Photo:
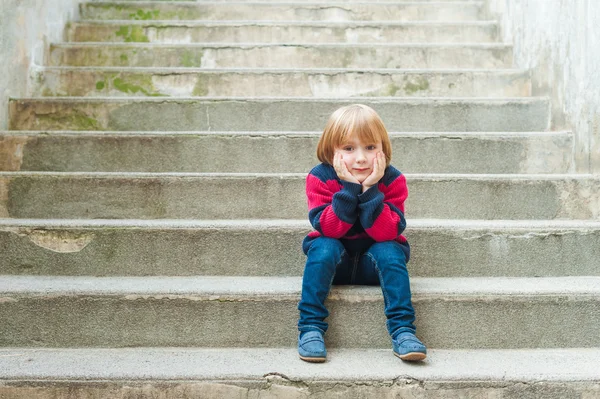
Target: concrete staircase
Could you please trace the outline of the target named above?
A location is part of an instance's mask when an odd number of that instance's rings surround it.
[[[499,42],[499,25],[488,18],[485,2],[449,0],[349,2],[154,1],[81,2],[81,19],[66,27],[66,42],[52,44],[34,97],[10,101],[10,130],[0,135],[0,398],[193,398],[197,397],[282,398],[320,397],[487,398],[600,398],[600,177],[573,173],[572,132],[551,130],[549,98],[532,96],[528,71],[512,69],[512,46]],[[393,356],[385,328],[382,295],[378,287],[336,287],[330,296],[329,361],[322,365],[304,363],[296,357],[296,320],[304,258],[299,244],[309,229],[303,185],[306,173],[317,161],[313,151],[328,114],[341,105],[359,101],[378,110],[391,134],[394,150],[393,164],[408,176],[407,235],[413,249],[410,267],[419,335],[432,350],[424,364],[405,364]]]

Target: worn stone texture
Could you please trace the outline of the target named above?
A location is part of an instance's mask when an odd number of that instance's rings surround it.
[[[514,43],[514,62],[516,67],[532,69],[533,95],[549,95],[552,101],[553,125],[557,128],[565,127],[572,128],[576,136],[575,154],[577,161],[577,171],[582,172],[600,173],[600,93],[597,89],[600,85],[600,29],[596,23],[600,18],[600,3],[595,0],[489,0],[489,8],[502,21],[504,41]]]
[[[333,25],[327,22],[304,21],[300,22],[247,21],[223,22],[216,21],[199,23],[192,21],[130,21],[126,22],[104,21],[73,22],[67,32],[69,41],[80,42],[125,42],[130,41],[183,44],[196,42],[211,43],[292,43],[366,43],[393,42],[401,35],[403,42],[427,43],[444,42],[456,43],[463,42],[478,43],[493,42],[497,40],[498,27],[495,21],[481,21],[454,23],[404,23],[380,21],[374,22],[356,22]]]
[[[356,99],[341,98],[333,99],[290,97],[267,98],[263,97],[252,98],[83,98],[49,98],[12,100],[10,104],[11,130],[56,130],[185,131],[281,131],[284,125],[286,131],[320,131],[330,113],[341,106],[356,103]],[[427,132],[443,132],[494,131],[498,132],[533,131],[546,131],[550,122],[549,103],[545,98],[482,99],[440,98],[410,98],[364,97],[361,103],[374,107],[386,123],[386,128],[392,131]]]
[[[4,320],[0,343],[4,347],[45,347],[52,348],[87,347],[171,347],[260,348],[295,347],[297,310],[302,278],[298,277],[128,277],[97,278],[89,277],[47,277],[5,276],[0,279],[0,319]],[[600,322],[600,277],[585,276],[536,279],[480,278],[452,278],[412,279],[413,306],[418,317],[415,323],[420,337],[432,348],[455,349],[590,348],[600,346],[597,326]],[[326,342],[332,348],[390,348],[390,339],[386,329],[381,288],[373,286],[335,286],[327,299],[330,314]],[[564,325],[576,325],[577,329],[565,330]],[[474,323],[478,328],[468,329],[463,327]]]
[[[220,97],[282,97],[294,95],[300,97],[367,97],[380,96],[403,97],[523,97],[531,95],[529,74],[525,71],[515,70],[483,71],[454,71],[440,72],[405,70],[296,70],[259,70],[203,71],[199,69],[188,71],[155,68],[138,71],[129,69],[120,71],[98,68],[82,70],[76,68],[66,69],[50,69],[40,75],[40,83],[35,94],[49,96],[80,96],[93,97],[114,96],[161,96],[184,97],[197,96]]]
[[[128,4],[92,3],[88,2],[81,5],[81,16],[86,19],[107,20],[246,20],[277,20],[282,21],[295,20],[330,21],[334,22],[359,20],[366,21],[392,20],[397,21],[423,20],[428,21],[473,21],[482,17],[484,10],[481,3],[475,2],[458,4],[448,3],[430,4],[426,2],[392,4],[374,3],[349,3],[332,5],[293,3],[282,4],[265,2],[253,4],[240,4],[233,7],[226,4],[215,4],[199,2],[173,4],[157,2],[144,4],[143,9],[135,3]]]
[[[299,219],[306,217],[305,174],[136,174],[1,172],[8,179],[6,207],[10,216],[16,218],[151,219]],[[405,202],[413,218],[492,219],[529,219],[600,219],[600,187],[598,177],[587,175],[573,177],[538,175],[534,177],[523,175],[481,175],[471,176],[448,174],[405,175],[414,193]]]
[[[23,152],[28,140],[28,136],[10,136],[0,135],[0,171],[18,171],[21,167],[23,159]]]
[[[478,382],[424,382],[408,379],[399,378],[393,381],[317,382],[308,382],[298,381],[290,383],[281,378],[268,378],[252,382],[168,382],[156,383],[124,382],[102,383],[86,382],[54,383],[36,387],[34,383],[6,382],[0,385],[0,398],[21,399],[148,399],[197,399],[201,398],[246,399],[274,399],[278,398],[293,399],[311,398],[318,399],[352,399],[375,398],[390,399],[394,398],[413,399],[463,399],[467,398],[488,399],[595,399],[600,397],[600,387],[594,383],[577,382],[567,383],[546,382],[530,383],[510,382],[500,383]]]
[[[133,132],[129,134],[121,132],[94,133],[90,132],[57,132],[50,134],[44,132],[0,133],[0,153],[12,154],[18,153],[18,162],[5,164],[0,160],[0,171],[121,172],[198,172],[221,173],[307,173],[318,162],[315,151],[320,132],[291,132],[221,133]],[[392,133],[390,137],[393,149],[392,163],[404,173],[566,173],[572,171],[571,151],[572,137],[569,132],[529,133]],[[228,158],[220,157],[222,153],[230,154]]]
[[[248,223],[236,221],[230,223],[222,222],[175,223],[169,222],[133,223],[129,221],[104,221],[94,224],[84,221],[70,221],[71,227],[59,227],[45,221],[34,221],[28,226],[22,221],[6,222],[0,229],[0,266],[4,274],[24,275],[137,276],[152,275],[175,276],[301,276],[305,257],[298,245],[310,229],[308,222],[303,220]],[[544,226],[530,221],[516,223],[502,222],[496,223],[486,222],[461,224],[456,221],[439,223],[435,226],[420,220],[411,219],[406,234],[411,244],[411,260],[407,266],[412,277],[505,276],[530,277],[599,275],[598,260],[600,256],[600,224],[587,222],[579,224],[550,223]],[[64,248],[63,241],[86,239],[87,245],[74,247],[79,251],[55,251],[35,238],[42,235],[52,238],[58,248]]]
[[[208,68],[392,68],[509,68],[512,64],[512,50],[510,46],[496,43],[492,44],[470,44],[459,46],[452,46],[436,44],[348,44],[245,44],[190,44],[185,46],[166,44],[128,43],[102,44],[88,43],[51,44],[48,64],[55,66],[187,67]]]

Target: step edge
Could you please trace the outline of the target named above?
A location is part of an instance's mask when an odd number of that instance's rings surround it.
[[[159,347],[123,348],[0,348],[0,374],[0,381],[7,383],[13,381],[87,383],[112,381],[118,383],[157,381],[189,382],[193,381],[210,382],[259,380],[263,381],[280,376],[286,380],[312,382],[343,381],[356,382],[373,380],[390,382],[415,379],[422,382],[438,382],[459,381],[516,383],[541,381],[564,382],[600,381],[600,348],[461,350],[429,349],[427,367],[417,367],[401,362],[392,355],[390,349],[353,349],[331,348],[328,362],[318,367],[299,361],[296,348],[163,348]],[[219,371],[215,364],[227,364],[225,372]],[[139,367],[148,361],[150,367]]]
[[[220,301],[230,298],[240,301],[265,300],[286,300],[297,297],[300,293],[302,284],[302,277],[228,276],[126,276],[104,277],[80,276],[42,276],[0,275],[0,295],[9,301],[25,296],[73,296],[120,297],[126,300],[142,297],[161,297]],[[557,297],[567,297],[571,299],[600,301],[600,276],[568,276],[563,277],[411,277],[411,289],[414,300],[422,300],[440,298],[454,299],[467,298],[548,300]],[[374,301],[382,300],[381,288],[374,286],[334,286],[329,296],[330,301],[353,301],[357,300]]]

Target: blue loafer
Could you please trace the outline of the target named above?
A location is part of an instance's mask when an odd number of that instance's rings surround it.
[[[419,361],[425,359],[426,357],[427,350],[424,344],[411,332],[402,332],[392,340],[392,343],[394,354],[401,359],[407,361]]]
[[[301,359],[310,362],[320,363],[326,361],[327,353],[322,333],[318,331],[309,331],[300,333],[298,341],[298,352]]]

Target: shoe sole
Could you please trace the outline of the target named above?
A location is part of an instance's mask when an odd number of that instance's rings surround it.
[[[404,355],[400,355],[394,351],[394,355],[405,361],[419,361],[424,360],[427,356],[426,354],[418,352],[411,352]]]
[[[324,357],[307,357],[299,356],[302,360],[313,363],[321,363],[326,361],[326,358]]]

